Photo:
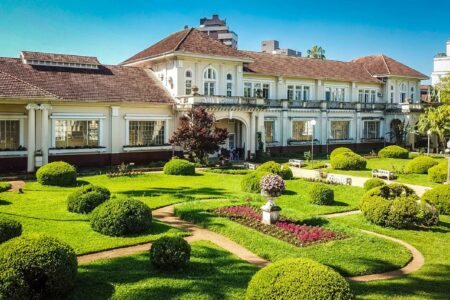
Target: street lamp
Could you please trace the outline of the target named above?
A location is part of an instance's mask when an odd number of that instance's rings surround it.
[[[316,124],[316,120],[314,119],[310,121],[310,123],[312,127],[312,132],[311,149],[311,164],[313,167],[314,153],[314,127]]]
[[[432,130],[428,130],[427,133],[427,139],[428,137],[427,142],[427,154],[429,157],[430,153],[430,137],[432,132],[430,131]]]

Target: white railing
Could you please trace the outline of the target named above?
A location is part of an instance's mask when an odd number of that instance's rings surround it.
[[[258,98],[240,97],[215,96],[202,96],[186,96],[178,97],[177,100],[178,104],[191,105],[197,105],[201,104],[208,105],[253,105],[251,106],[261,105],[261,106],[265,105],[265,99]]]

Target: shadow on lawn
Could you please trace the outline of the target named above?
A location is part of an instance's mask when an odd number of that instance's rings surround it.
[[[3,205],[8,205],[13,204],[11,202],[4,200],[0,199],[0,206]]]
[[[172,196],[177,199],[195,198],[195,196],[203,195],[219,197],[217,196],[224,196],[229,195],[225,189],[204,187],[198,188],[186,187],[182,186],[182,187],[171,188],[159,187],[152,188],[144,190],[132,190],[119,192],[119,194],[126,195],[132,197],[156,197],[166,195]]]
[[[62,219],[46,218],[29,216],[20,214],[4,212],[0,212],[0,214],[8,215],[13,216],[31,219],[38,220],[54,221],[59,222],[89,222],[89,220],[85,219]]]
[[[117,296],[136,299],[171,299],[190,296],[194,299],[202,296],[213,299],[227,299],[227,293],[232,289],[239,289],[244,292],[248,282],[257,268],[233,257],[226,251],[205,245],[194,245],[190,264],[181,270],[170,272],[166,272],[156,269],[150,264],[147,252],[142,254],[118,258],[106,261],[80,266],[79,273],[75,289],[68,295],[68,299],[108,299],[112,297],[115,291],[115,286],[122,286],[122,291]]]

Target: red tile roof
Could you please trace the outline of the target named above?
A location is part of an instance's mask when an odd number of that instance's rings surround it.
[[[35,60],[51,62],[68,63],[88,64],[93,65],[100,65],[100,63],[96,57],[88,56],[83,56],[63,54],[45,53],[41,52],[23,51],[21,53],[21,57],[27,60]]]
[[[145,59],[168,53],[179,52],[207,55],[213,56],[230,57],[242,59],[250,59],[247,55],[241,51],[232,48],[209,36],[205,33],[192,28],[189,28],[172,34],[146,49],[127,59],[124,63],[128,63]]]
[[[383,54],[378,55],[374,55],[362,57],[353,60],[353,62],[362,64],[372,75],[377,76],[400,76],[417,78],[422,79],[428,79],[429,77]]]
[[[79,69],[58,67],[38,66],[23,64],[22,59],[8,58],[0,58],[0,72],[4,75],[0,79],[0,97],[20,97],[27,94],[66,101],[86,102],[90,101],[97,102],[149,102],[172,103],[172,98],[158,80],[141,68],[105,65],[100,65],[98,69]],[[11,83],[19,89],[11,88]]]
[[[375,83],[381,83],[381,81],[375,78],[368,73],[361,64],[350,62],[314,59],[266,53],[254,52],[247,51],[246,54],[255,60],[254,62],[245,64],[245,72],[268,75],[279,76],[286,76],[308,78],[327,80],[349,81]]]

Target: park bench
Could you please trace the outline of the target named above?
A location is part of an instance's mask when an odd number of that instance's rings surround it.
[[[372,172],[372,177],[374,177],[383,178],[383,177],[388,179],[389,181],[391,178],[395,178],[395,173],[392,171],[381,169],[373,169]]]
[[[294,166],[300,168],[304,165],[303,160],[295,159],[289,159],[289,166]]]
[[[352,179],[349,177],[338,176],[336,175],[331,174],[327,177],[326,181],[329,183],[335,184],[350,185],[352,184]]]
[[[244,165],[245,168],[248,169],[252,170],[256,170],[259,165],[254,163],[245,162]]]

